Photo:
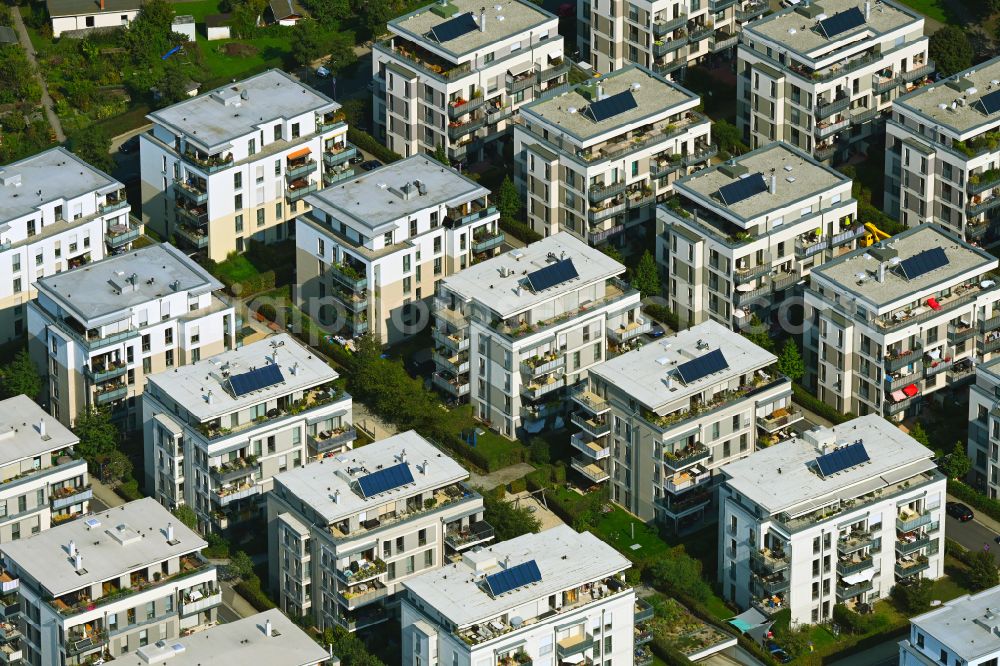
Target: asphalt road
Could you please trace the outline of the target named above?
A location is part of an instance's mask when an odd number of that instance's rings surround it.
[[[995,561],[1000,566],[1000,546],[993,541],[997,535],[994,531],[988,528],[974,519],[963,524],[950,516],[946,517],[945,535],[972,551],[979,551],[984,549],[984,545],[989,545],[989,550],[993,555]]]

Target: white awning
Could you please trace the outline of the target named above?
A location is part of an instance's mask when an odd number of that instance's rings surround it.
[[[527,61],[520,64],[511,66],[507,71],[513,76],[518,76],[532,69],[534,65],[533,61]]]
[[[877,571],[874,567],[864,571],[842,577],[844,582],[849,585],[854,585],[863,582],[871,581]]]

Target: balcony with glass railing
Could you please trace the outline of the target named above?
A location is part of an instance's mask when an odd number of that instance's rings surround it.
[[[790,556],[788,550],[777,550],[764,548],[766,549],[751,550],[750,557],[751,564],[756,570],[764,574],[776,573],[787,569],[790,565]]]
[[[839,538],[837,542],[837,549],[840,554],[847,555],[874,545],[875,539],[871,533],[867,531],[853,531]]]
[[[440,371],[432,373],[432,384],[454,397],[459,398],[468,395],[470,391],[470,382],[468,374],[464,374],[456,375],[447,371]]]
[[[873,581],[863,581],[853,585],[839,582],[836,587],[836,596],[839,601],[845,601],[854,598],[871,591],[874,589]]]
[[[357,439],[357,432],[355,428],[351,427],[342,427],[318,432],[314,435],[308,435],[308,441],[311,449],[317,453],[322,454],[331,451],[341,449]]]
[[[99,385],[94,388],[93,395],[93,400],[96,405],[106,405],[123,399],[127,396],[128,386],[122,382],[110,382],[108,383]]]
[[[175,192],[181,195],[192,204],[199,205],[206,204],[208,200],[207,181],[203,178],[193,176],[186,179],[178,179],[173,182],[176,188]]]
[[[586,456],[595,460],[602,460],[610,457],[611,452],[608,442],[604,436],[598,437],[582,432],[572,433],[570,440],[571,446],[580,451]]]
[[[446,530],[444,537],[445,543],[455,551],[460,551],[492,541],[496,535],[493,526],[481,519],[466,526],[461,526]]]
[[[757,425],[768,433],[773,433],[778,431],[803,419],[805,415],[798,408],[792,407],[784,407],[775,410],[766,416],[757,417]]]
[[[500,231],[485,231],[475,235],[471,244],[471,248],[474,253],[483,253],[500,247],[505,242],[505,234]]]
[[[531,377],[536,377],[557,371],[561,368],[565,368],[566,358],[565,353],[551,352],[530,356],[521,361],[520,368],[522,372]]]
[[[303,178],[299,178],[294,180],[288,184],[285,195],[289,202],[299,201],[306,196],[317,191],[318,187],[317,183],[311,182]]]
[[[323,154],[323,161],[326,166],[337,166],[348,162],[357,155],[357,148],[353,145],[349,143],[339,143],[324,149]]]
[[[209,237],[206,228],[196,227],[182,224],[175,227],[175,234],[187,244],[195,248],[200,249],[206,248],[209,243]]]
[[[904,579],[916,576],[922,572],[929,569],[929,559],[925,556],[916,556],[908,555],[903,557],[894,565],[894,571],[897,578]]]
[[[584,383],[574,386],[570,393],[571,399],[585,409],[588,413],[599,416],[610,411],[610,405],[606,400],[590,390],[587,385]]]
[[[345,585],[357,585],[377,579],[381,580],[383,576],[387,573],[387,563],[378,557],[368,556],[351,562],[345,567],[335,569],[336,577],[342,581]]]
[[[559,390],[566,386],[566,382],[565,377],[555,377],[547,374],[547,376],[537,377],[527,383],[522,385],[521,390],[521,394],[530,400],[536,400],[546,395]]]
[[[353,540],[371,535],[402,523],[446,509],[450,509],[463,504],[481,508],[483,499],[478,493],[461,482],[451,484],[435,489],[429,499],[421,501],[421,494],[400,499],[382,508],[381,512],[369,511],[365,520],[356,521],[353,526],[349,517],[328,526],[329,534],[334,541]]]
[[[579,427],[585,432],[596,438],[609,434],[611,431],[611,420],[596,416],[592,416],[588,413],[580,413],[574,412],[571,416],[571,423]]]
[[[318,169],[318,165],[316,161],[308,157],[299,157],[301,158],[288,159],[285,174],[286,178],[292,181],[302,178],[314,172]]]
[[[109,225],[105,232],[105,241],[107,246],[111,249],[117,249],[125,246],[137,240],[141,234],[142,223],[130,214],[126,222],[117,222]]]

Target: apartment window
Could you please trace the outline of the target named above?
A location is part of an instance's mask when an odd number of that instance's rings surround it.
[[[22,291],[22,282],[21,278],[15,278],[13,281],[13,292],[16,294]]]
[[[409,221],[409,233],[410,237],[416,236],[418,232],[418,221],[415,219]]]
[[[408,276],[403,278],[403,292],[406,294],[410,293],[412,288],[412,277]]]
[[[424,567],[428,568],[433,566],[433,549],[429,549],[425,551],[424,563]]]
[[[27,234],[29,238],[36,235],[36,220],[29,220],[27,224]]]
[[[151,374],[151,357],[144,357],[142,361],[143,373],[146,374]]]
[[[283,219],[283,203],[278,201],[275,205],[275,216],[277,220]]]
[[[167,367],[173,367],[174,363],[174,350],[168,349],[165,353],[165,363]]]
[[[442,259],[438,257],[434,259],[434,276],[441,275],[443,270],[443,266]]]
[[[263,208],[261,208],[256,211],[256,217],[257,227],[262,227],[265,223],[265,212]]]
[[[233,177],[234,179],[234,189],[242,189],[242,172],[238,171],[235,172]]]
[[[418,546],[426,545],[427,541],[427,532],[426,528],[419,530],[418,535]]]
[[[243,209],[243,198],[242,194],[236,194],[234,197],[234,209],[239,210]]]
[[[385,247],[392,246],[393,242],[392,232],[388,232],[384,234],[383,242]]]
[[[411,556],[407,558],[406,563],[406,574],[412,574],[415,570],[415,557],[411,555]]]
[[[250,138],[248,144],[248,154],[253,156],[256,152],[256,138]]]
[[[144,334],[142,337],[142,351],[147,352],[151,350],[151,338],[150,334]]]
[[[26,499],[26,495],[22,495],[18,497],[18,513],[24,513],[27,509]]]
[[[602,360],[602,347],[600,342],[594,344],[593,351],[593,357],[595,362]]]
[[[11,535],[13,540],[18,540],[20,537],[20,523],[15,522],[12,526]]]
[[[291,135],[292,139],[296,139],[300,137],[300,123],[292,123],[291,128]]]
[[[54,214],[55,220],[60,221],[63,219],[63,205],[57,205],[54,209]]]
[[[164,341],[165,345],[169,345],[173,344],[173,329],[168,328],[164,332]]]
[[[12,258],[12,272],[19,272],[21,269],[21,258],[19,254],[15,254]]]
[[[35,255],[35,264],[36,266],[40,266],[43,264],[44,258],[43,254],[44,253],[40,252],[39,253]]]
[[[140,647],[148,646],[148,629],[144,629],[139,632],[139,643]]]
[[[280,176],[281,172],[281,161],[279,160],[275,160],[274,163],[274,175],[279,176]]]
[[[243,232],[244,228],[243,215],[238,213],[235,217],[235,230],[238,234]]]
[[[395,543],[395,549],[397,553],[403,552],[405,548],[404,541],[404,537],[401,536],[396,538]]]

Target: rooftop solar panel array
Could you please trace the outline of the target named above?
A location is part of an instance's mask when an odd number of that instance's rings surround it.
[[[591,103],[584,112],[596,122],[601,122],[627,111],[637,108],[637,103],[630,89]]]
[[[235,396],[239,397],[255,391],[270,387],[284,381],[284,378],[278,366],[274,364],[269,364],[240,374],[232,375],[228,380]]]
[[[836,14],[819,22],[819,30],[828,38],[832,38],[840,34],[858,27],[866,23],[863,13],[856,6]]]
[[[724,204],[729,206],[744,200],[750,197],[767,191],[768,189],[766,182],[762,174],[756,173],[739,179],[720,188],[718,191],[719,196]]]
[[[530,287],[536,293],[579,277],[579,275],[573,263],[572,259],[562,259],[545,267],[532,272],[527,275],[527,279]]]
[[[414,482],[412,473],[407,463],[400,463],[369,474],[358,479],[359,486],[365,498],[369,498],[374,496]]]
[[[949,261],[943,249],[941,248],[930,248],[901,261],[899,265],[904,277],[908,280],[912,280],[929,272],[947,265]]]
[[[689,384],[711,374],[728,368],[729,366],[722,351],[718,349],[710,352],[690,361],[688,361],[677,366],[677,370],[685,384]]]
[[[431,33],[433,38],[440,43],[444,43],[479,29],[471,11],[463,14],[456,16],[432,28]]]
[[[871,461],[862,441],[858,441],[852,444],[842,447],[830,453],[822,455],[816,458],[816,464],[822,476],[827,477],[850,468]]]
[[[490,594],[495,597],[522,587],[540,582],[542,578],[537,563],[533,560],[510,567],[504,570],[487,576],[486,581]]]
[[[978,103],[982,111],[988,115],[995,113],[1000,111],[1000,91],[994,91],[983,96]]]

